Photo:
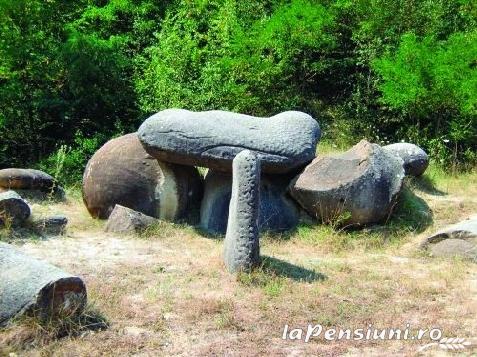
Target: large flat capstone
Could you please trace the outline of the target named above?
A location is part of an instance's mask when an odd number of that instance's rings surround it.
[[[263,172],[274,173],[284,173],[303,166],[310,162],[315,156],[316,146],[320,137],[320,129],[318,123],[310,116],[304,113],[296,111],[287,111],[268,118],[262,118],[241,114],[223,111],[215,111],[195,112],[179,109],[168,109],[153,115],[142,124],[138,131],[138,136],[147,152],[158,160],[185,165],[202,166],[224,171],[231,171],[233,158],[240,152],[247,149],[255,152],[258,156]]]

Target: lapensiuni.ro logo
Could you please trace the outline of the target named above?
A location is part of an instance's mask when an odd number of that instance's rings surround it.
[[[472,345],[468,339],[456,337],[443,337],[442,329],[436,328],[424,329],[420,328],[416,329],[412,329],[409,323],[403,328],[376,328],[371,325],[361,328],[350,328],[346,329],[332,328],[325,329],[322,325],[318,324],[314,325],[310,324],[305,328],[292,328],[287,325],[283,326],[282,339],[287,340],[301,340],[308,343],[311,339],[321,338],[327,341],[346,340],[364,341],[369,340],[413,340],[427,342],[418,349],[422,351],[433,347],[437,347],[447,350],[462,350],[468,348]]]

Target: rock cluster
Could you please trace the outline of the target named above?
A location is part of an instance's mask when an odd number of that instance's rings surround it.
[[[200,206],[200,224],[202,229],[213,235],[225,235],[224,250],[225,264],[230,271],[248,270],[259,262],[259,232],[268,231],[280,232],[293,229],[305,212],[321,222],[350,226],[359,226],[385,221],[390,215],[401,188],[405,173],[417,176],[423,174],[429,159],[423,150],[412,144],[396,144],[383,147],[363,140],[347,152],[335,156],[315,158],[317,144],[321,135],[318,123],[307,114],[295,111],[287,111],[268,118],[262,118],[222,111],[195,112],[179,109],[167,109],[149,117],[135,133],[111,140],[92,157],[85,171],[83,183],[84,202],[93,217],[110,218],[106,230],[136,232],[153,223],[155,218],[174,220],[182,219],[195,206]],[[208,168],[204,183],[196,167]]]

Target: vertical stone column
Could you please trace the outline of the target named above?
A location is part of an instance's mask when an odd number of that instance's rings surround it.
[[[260,201],[260,162],[256,154],[248,150],[243,150],[233,159],[233,175],[232,192],[230,204],[226,235],[224,243],[224,259],[226,267],[230,272],[249,271],[260,262],[259,247],[259,231],[258,224]]]

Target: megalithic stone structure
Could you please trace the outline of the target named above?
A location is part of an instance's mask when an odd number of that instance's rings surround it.
[[[227,269],[231,272],[250,271],[252,268],[260,263],[259,244],[259,229],[258,225],[260,201],[260,162],[257,155],[253,152],[248,150],[243,150],[233,159],[233,172],[232,193],[231,197],[226,235],[224,243],[224,259]]]
[[[85,285],[80,278],[69,274],[54,266],[26,255],[8,244],[0,242],[0,326],[5,325],[10,319],[23,314],[31,314],[37,316],[42,320],[54,317],[66,317],[83,311],[87,298]]]

